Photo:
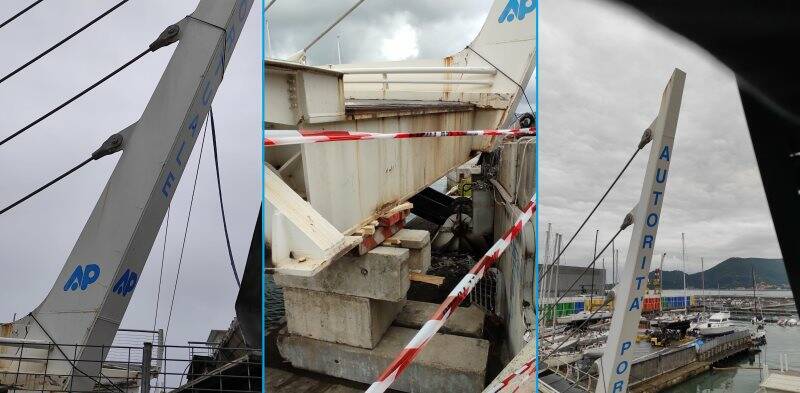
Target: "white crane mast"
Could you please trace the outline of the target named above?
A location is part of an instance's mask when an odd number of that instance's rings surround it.
[[[48,361],[14,361],[7,364],[12,371],[52,375],[74,375],[71,380],[66,377],[54,379],[71,390],[87,391],[92,389],[100,372],[100,360],[104,358],[122,320],[168,207],[180,180],[252,5],[253,0],[201,0],[194,12],[170,28],[179,42],[140,119],[120,133],[122,154],[87,222],[51,290],[42,303],[26,316],[12,323],[10,335],[4,341],[52,343],[44,349],[25,347],[22,358],[44,358]],[[70,361],[65,360],[59,345],[68,345]]]

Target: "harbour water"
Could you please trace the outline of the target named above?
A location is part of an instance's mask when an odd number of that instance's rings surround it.
[[[277,322],[285,315],[282,290],[277,286],[273,280],[272,275],[265,275],[266,278],[265,283],[265,317],[267,326]]]
[[[800,371],[800,327],[782,327],[775,324],[769,324],[765,327],[767,336],[767,345],[761,347],[761,352],[750,355],[743,355],[723,361],[715,369],[692,378],[664,391],[670,393],[715,393],[719,392],[734,393],[752,393],[757,390],[763,376],[763,366],[765,361],[771,370],[778,369],[780,364],[779,357],[784,354],[788,355],[790,370]],[[750,327],[746,322],[739,325]]]

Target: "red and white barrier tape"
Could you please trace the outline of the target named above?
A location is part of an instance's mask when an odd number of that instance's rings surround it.
[[[366,393],[376,393],[386,391],[434,336],[447,320],[474,288],[476,284],[483,276],[486,270],[495,263],[510,244],[521,232],[526,222],[530,220],[536,210],[535,193],[526,208],[514,224],[487,252],[470,270],[466,276],[461,280],[435,312],[430,320],[426,322],[415,336],[369,388]]]
[[[493,393],[498,393],[502,392],[507,388],[511,386],[511,384],[516,378],[521,376],[520,380],[516,382],[516,387],[514,392],[524,383],[528,381],[533,376],[535,369],[534,363],[536,358],[534,358],[524,364],[519,368],[510,374],[509,374],[496,384],[488,388],[484,392]]]
[[[387,133],[361,132],[337,130],[267,130],[264,142],[264,146],[293,145],[311,143],[382,139],[400,139],[442,137],[477,136],[536,136],[536,128],[522,128],[495,130],[446,131]]]

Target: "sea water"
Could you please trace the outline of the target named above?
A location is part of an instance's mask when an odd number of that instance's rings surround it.
[[[760,347],[761,352],[753,355],[741,355],[721,362],[714,366],[725,370],[712,370],[689,379],[671,388],[664,390],[664,392],[675,393],[709,393],[713,392],[754,393],[758,388],[764,376],[762,369],[765,361],[771,370],[778,369],[780,365],[779,357],[784,354],[788,355],[790,369],[794,371],[800,371],[800,327],[782,327],[775,324],[769,324],[765,327],[767,338],[767,345]],[[741,323],[736,326],[751,327],[750,323]]]

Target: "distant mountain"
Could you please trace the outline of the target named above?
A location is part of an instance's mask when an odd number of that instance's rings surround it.
[[[706,289],[721,289],[752,288],[752,268],[755,268],[756,281],[759,286],[764,285],[771,287],[788,287],[788,279],[782,259],[748,258],[732,257],[707,270],[704,279]],[[676,270],[674,271],[665,271],[663,275],[663,289],[683,289],[683,271]],[[701,272],[686,275],[686,288],[701,288]],[[652,271],[649,278],[653,278]]]

